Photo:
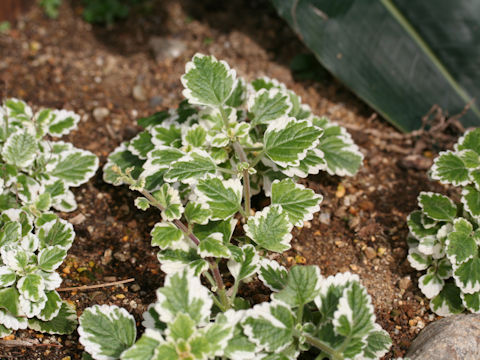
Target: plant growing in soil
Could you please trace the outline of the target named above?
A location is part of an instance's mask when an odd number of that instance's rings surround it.
[[[431,307],[434,312],[443,316],[459,313],[466,309],[473,312],[480,312],[480,186],[480,128],[468,132],[460,138],[453,151],[442,152],[435,160],[430,173],[432,179],[437,180],[444,184],[450,184],[462,188],[460,202],[455,202],[443,195],[429,192],[420,193],[418,200],[421,209],[409,214],[408,225],[410,230],[408,258],[412,267],[421,271],[426,270],[426,274],[419,278],[419,287],[427,298],[431,299]]]
[[[63,334],[72,332],[77,326],[76,312],[70,305],[62,301],[55,289],[61,284],[62,278],[55,271],[61,264],[73,242],[75,235],[72,225],[48,211],[52,208],[63,211],[71,211],[77,208],[73,193],[68,188],[85,183],[94,173],[98,166],[98,158],[88,151],[77,149],[70,144],[61,141],[55,142],[46,139],[46,136],[62,136],[75,128],[80,118],[77,114],[69,111],[44,109],[34,115],[32,110],[25,102],[15,99],[7,99],[0,108],[0,227],[0,337],[7,335],[13,330],[29,328],[44,332]]]
[[[377,358],[388,350],[391,338],[376,323],[370,298],[358,277],[349,273],[323,278],[317,266],[295,266],[288,270],[270,257],[268,252],[280,253],[289,249],[293,225],[300,227],[318,211],[323,197],[295,182],[297,178],[323,170],[340,175],[353,175],[361,164],[362,156],[344,129],[312,114],[297,95],[275,80],[260,78],[247,85],[224,61],[198,54],[187,65],[182,80],[186,99],[176,111],[159,113],[138,121],[146,130],[130,141],[124,143],[111,154],[104,168],[104,180],[117,185],[126,184],[143,195],[134,202],[142,211],[153,206],[161,211],[162,220],[152,228],[152,245],[160,248],[158,255],[162,270],[167,274],[164,286],[157,291],[157,300],[144,315],[146,332],[136,343],[135,320],[125,310],[114,306],[95,306],[86,310],[80,318],[80,341],[95,359],[211,359],[219,357],[235,359],[296,359],[302,351],[310,351],[319,358],[328,357],[332,359]],[[248,300],[239,296],[241,285],[256,276],[272,291],[271,301],[252,306]],[[250,197],[262,190],[269,199],[269,205],[254,213]]]

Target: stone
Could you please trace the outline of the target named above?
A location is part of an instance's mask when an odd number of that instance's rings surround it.
[[[144,89],[142,85],[138,84],[134,86],[132,90],[132,95],[135,100],[140,101],[145,101],[147,100],[147,96]]]
[[[399,288],[403,290],[407,290],[410,286],[412,282],[410,278],[410,276],[406,276],[399,280],[398,284]]]
[[[150,98],[149,102],[149,106],[153,108],[154,108],[162,104],[163,102],[163,98],[160,96],[154,96]]]
[[[324,224],[328,225],[330,224],[330,220],[331,214],[328,212],[322,212],[319,216],[319,221]]]
[[[365,255],[369,260],[374,259],[377,255],[376,250],[371,247],[366,247],[364,250]]]
[[[93,110],[93,116],[97,121],[101,121],[107,117],[110,113],[109,109],[104,107],[98,107]]]
[[[420,333],[412,343],[405,357],[414,360],[476,360],[480,359],[480,314],[461,314],[444,318],[436,321],[430,324],[424,329]]]
[[[177,58],[187,49],[185,42],[177,39],[171,39],[163,37],[151,37],[149,40],[149,45],[157,62],[160,62]]]

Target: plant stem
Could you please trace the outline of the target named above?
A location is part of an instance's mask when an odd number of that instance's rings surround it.
[[[297,324],[301,324],[302,323],[303,315],[304,305],[300,305],[297,310]]]
[[[304,337],[309,344],[317,348],[326,353],[330,356],[332,360],[344,360],[344,358],[341,353],[340,353],[336,350],[319,339],[310,335],[303,333],[302,333],[298,331],[294,334],[299,337]]]
[[[245,215],[247,220],[251,213],[251,201],[250,197],[251,195],[249,175],[248,169],[245,169],[242,171],[243,175],[244,200],[245,206]],[[248,159],[242,147],[239,142],[234,142],[233,147],[239,158],[240,162],[248,163]]]
[[[210,265],[211,269],[213,273],[214,278],[217,285],[218,295],[219,293],[221,303],[225,309],[229,309],[230,308],[230,304],[227,296],[225,286],[219,270],[217,262],[211,260]]]
[[[254,159],[250,165],[252,167],[256,166],[263,156],[264,155],[264,151],[262,150]]]
[[[232,294],[230,298],[230,303],[233,305],[236,297],[241,280],[238,280],[236,278],[232,289]]]

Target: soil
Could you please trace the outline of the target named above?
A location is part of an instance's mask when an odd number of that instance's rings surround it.
[[[320,212],[301,229],[295,229],[291,250],[277,259],[288,265],[296,263],[317,264],[324,276],[347,271],[358,274],[371,295],[379,324],[390,333],[394,344],[385,359],[403,356],[411,341],[424,326],[435,319],[417,285],[418,274],[408,265],[406,216],[417,207],[417,194],[423,190],[449,193],[448,189],[428,180],[426,172],[437,152],[455,141],[454,135],[441,143],[425,140],[419,146],[416,138],[400,134],[327,73],[322,71],[322,81],[293,79],[289,65],[295,54],[309,53],[289,28],[277,15],[268,1],[218,1],[172,0],[152,1],[149,11],[135,10],[128,19],[108,27],[92,26],[81,19],[81,2],[63,0],[58,21],[48,19],[36,5],[14,25],[9,33],[0,35],[0,97],[20,97],[34,106],[72,109],[83,116],[79,129],[65,138],[77,146],[95,152],[104,165],[107,156],[119,143],[132,137],[139,131],[135,119],[175,106],[182,100],[180,78],[186,62],[197,52],[212,54],[227,61],[242,76],[250,80],[260,76],[276,78],[298,93],[316,114],[326,116],[348,128],[365,156],[364,166],[354,178],[342,178],[322,174],[309,177],[304,183],[325,197]],[[134,193],[125,188],[111,186],[103,182],[99,171],[90,182],[74,190],[79,207],[76,212],[59,214],[74,223],[77,237],[60,271],[64,279],[63,287],[97,284],[131,278],[135,281],[121,286],[101,288],[88,291],[66,291],[61,295],[76,306],[78,314],[92,304],[118,304],[134,314],[140,326],[141,314],[155,298],[155,290],[162,284],[163,278],[148,234],[160,215],[156,211],[141,212],[133,206]],[[80,359],[82,351],[76,332],[70,336],[54,336],[23,331],[14,333],[15,339],[35,340],[32,347],[0,347],[0,358],[48,359]],[[182,41],[186,47],[179,57],[156,60],[148,42],[155,36]],[[254,301],[266,300],[265,291],[256,284],[242,291]],[[100,107],[109,109],[108,117],[94,119],[93,110]],[[144,96],[133,95],[134,86],[140,87]]]

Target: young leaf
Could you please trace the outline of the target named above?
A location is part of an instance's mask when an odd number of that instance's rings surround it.
[[[149,200],[143,197],[139,197],[135,199],[134,203],[137,208],[141,210],[145,211],[150,207],[150,203]]]
[[[42,270],[47,272],[51,272],[57,269],[62,263],[67,254],[67,250],[60,246],[48,246],[41,250],[38,255],[38,267]]]
[[[205,225],[208,221],[211,216],[211,212],[210,209],[206,208],[201,204],[190,201],[186,205],[184,214],[186,219],[188,223],[192,224],[196,223],[197,224],[201,224]]]
[[[79,320],[80,324],[78,331],[80,337],[79,341],[92,356],[96,359],[103,360],[107,360],[119,358],[123,351],[130,347],[135,343],[136,333],[135,319],[124,309],[116,306],[98,305],[94,305],[84,311]]]
[[[174,189],[173,187],[168,184],[164,184],[159,190],[153,193],[154,198],[156,199],[163,209],[161,214],[163,219],[166,221],[171,221],[180,218],[183,212],[183,208],[178,190]]]
[[[459,151],[467,149],[473,150],[474,151],[478,154],[480,154],[480,131],[477,127],[477,129],[470,130],[465,133],[458,141],[458,142],[455,147],[456,150]]]
[[[231,258],[231,253],[227,246],[223,243],[222,238],[222,233],[213,233],[208,237],[201,240],[198,247],[198,251],[199,255],[203,258],[211,257],[220,258]]]
[[[246,225],[244,225],[244,229],[247,236],[260,246],[268,250],[278,252],[282,252],[290,248],[290,241],[292,237],[290,233],[292,229],[292,225],[288,221],[287,215],[280,205],[271,205],[256,213],[255,216],[249,218]]]
[[[323,131],[307,121],[298,121],[294,118],[282,117],[271,122],[268,127],[264,135],[264,147],[266,155],[273,161],[280,166],[285,167],[290,165],[297,166],[302,159],[306,156],[308,150],[317,146],[320,137]]]
[[[195,104],[211,106],[220,106],[224,104],[230,96],[234,89],[235,83],[236,72],[230,68],[226,62],[217,60],[214,56],[207,56],[200,54],[196,54],[191,61],[187,63],[185,73],[181,78],[182,83],[185,88],[182,94],[188,99],[190,104]]]
[[[433,193],[429,192],[421,192],[418,197],[418,201],[421,208],[422,208],[426,215],[433,219],[440,221],[453,221],[457,211],[455,204],[447,197],[440,194]]]
[[[276,88],[269,89],[271,90],[262,89],[249,97],[247,104],[248,110],[248,115],[251,120],[252,126],[263,124],[267,124],[271,121],[287,115],[290,111],[292,107],[288,95]]]
[[[319,141],[318,148],[323,154],[323,157],[326,163],[326,170],[330,175],[347,176],[351,176],[355,175],[362,164],[363,159],[363,155],[360,151],[357,145],[355,145],[349,134],[341,127],[331,123],[325,118],[313,118],[313,124],[325,130]]]
[[[124,351],[121,355],[121,360],[152,360],[156,349],[161,343],[165,341],[159,331],[152,329],[147,328],[141,338],[131,347]]]
[[[174,249],[183,248],[183,246],[179,244],[180,240],[184,237],[182,231],[178,229],[175,225],[170,222],[163,222],[155,224],[155,225],[151,232],[152,239],[151,244],[153,246],[158,246],[162,249],[166,249],[169,248]]]
[[[293,332],[295,323],[294,316],[289,308],[282,303],[274,302],[264,303],[255,305],[253,309],[247,310],[244,320],[242,322],[244,333],[248,336],[249,340],[256,344],[260,349],[264,349],[272,352],[279,353],[290,345],[293,341]]]
[[[240,247],[238,254],[232,253],[233,259],[229,260],[227,264],[229,271],[236,281],[242,280],[251,276],[258,271],[259,256],[255,249],[253,245],[248,244]]]
[[[260,280],[269,288],[273,291],[280,291],[286,286],[287,282],[288,272],[286,268],[282,266],[276,261],[263,258],[260,262],[260,267],[258,272]]]
[[[289,221],[296,226],[303,226],[303,222],[313,218],[313,213],[318,212],[320,209],[319,205],[323,198],[321,195],[317,195],[313,190],[307,189],[303,186],[299,184],[295,184],[292,179],[286,179],[282,181],[276,180],[272,183],[272,191],[271,200],[272,204],[276,204],[281,205],[283,210],[287,213]]]
[[[445,283],[443,279],[438,276],[434,271],[429,271],[418,279],[418,283],[419,287],[422,292],[427,298],[431,299],[438,295],[443,288]]]
[[[179,159],[179,160],[171,164],[169,169],[164,176],[165,181],[172,182],[180,181],[186,184],[193,184],[199,179],[203,178],[208,174],[216,174],[216,165],[213,159],[205,152],[200,150],[196,150]]]
[[[273,294],[273,299],[281,301],[292,307],[301,307],[313,300],[318,294],[320,287],[320,283],[322,279],[319,268],[316,266],[295,266],[290,269],[287,278],[287,283],[285,287],[277,293]]]
[[[44,213],[37,221],[37,230],[36,228],[37,235],[40,241],[40,249],[51,246],[60,246],[67,250],[71,247],[75,237],[75,233],[72,224],[55,216],[49,217]]]
[[[17,286],[20,293],[24,298],[33,302],[39,302],[44,295],[45,285],[42,277],[36,274],[29,274],[19,279]]]
[[[205,271],[208,270],[208,262],[200,257],[196,249],[192,248],[187,249],[189,250],[176,249],[176,250],[169,249],[161,251],[157,254],[158,259],[161,264],[161,268],[164,273],[169,274],[173,274],[178,272],[182,272],[187,269],[193,272],[195,276],[198,276]]]
[[[191,127],[187,128],[183,135],[183,142],[185,145],[188,144],[194,147],[199,148],[204,147],[207,136],[207,131],[202,127],[197,124],[196,124]]]
[[[227,219],[234,215],[240,209],[243,189],[240,180],[236,179],[222,180],[217,177],[210,177],[199,181],[197,186],[198,202],[211,210],[213,220],[222,220]]]

